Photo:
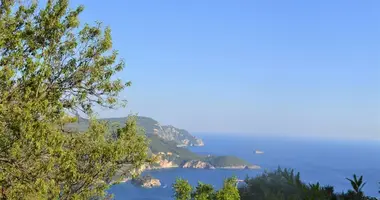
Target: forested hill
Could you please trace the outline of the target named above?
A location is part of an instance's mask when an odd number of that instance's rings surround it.
[[[241,168],[253,166],[241,159],[233,156],[203,156],[196,154],[185,148],[182,146],[203,146],[203,141],[191,135],[188,131],[171,126],[162,126],[154,119],[147,117],[137,116],[137,125],[144,129],[145,134],[149,140],[149,148],[151,153],[164,155],[161,157],[180,165],[185,162],[195,160],[209,163],[217,168],[230,167],[232,168],[237,167]],[[80,118],[76,123],[69,124],[67,127],[71,129],[75,129],[81,131],[85,131],[89,125],[89,119]],[[126,122],[127,118],[112,118],[100,119],[100,121],[107,121],[111,123],[115,123],[121,126]]]
[[[147,136],[154,135],[158,136],[166,141],[171,141],[175,142],[179,146],[203,146],[204,144],[202,140],[197,138],[192,135],[187,131],[183,129],[180,129],[170,125],[162,125],[157,121],[151,118],[142,116],[137,116],[137,125],[143,128]],[[80,118],[77,123],[70,124],[68,127],[73,128],[77,128],[82,131],[87,129],[88,125],[88,119]],[[112,123],[119,123],[122,127],[126,121],[128,117],[124,117],[120,118],[108,118],[100,119],[100,121],[108,121]]]

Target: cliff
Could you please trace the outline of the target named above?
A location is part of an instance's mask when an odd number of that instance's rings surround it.
[[[216,157],[206,158],[202,160],[192,160],[183,162],[180,166],[183,168],[206,169],[217,169],[215,168],[222,169],[260,169],[260,166],[250,164],[238,158],[231,156],[214,156]]]
[[[147,135],[156,135],[163,139],[167,141],[173,141],[177,143],[177,145],[182,146],[203,146],[204,144],[202,140],[193,136],[187,131],[186,130],[177,128],[171,125],[160,125],[160,123],[153,119],[152,118],[139,116],[137,119],[137,124],[142,127]]]
[[[150,176],[142,176],[135,179],[132,179],[132,184],[145,188],[150,188],[157,187],[161,186],[161,184],[160,180],[154,178]]]
[[[160,155],[161,157],[159,161],[149,166],[144,166],[140,171],[155,169],[178,167],[195,168],[205,168],[210,169],[214,168],[237,169],[257,169],[259,167],[246,162],[243,160],[233,156],[204,156],[193,153],[189,149],[178,147],[181,146],[203,146],[204,144],[202,140],[193,136],[186,130],[177,128],[171,125],[165,126],[160,125],[157,121],[151,118],[138,116],[137,119],[137,125],[143,128],[149,141],[149,155]],[[85,131],[88,127],[89,123],[87,119],[82,118],[81,117],[77,123],[68,124],[67,128],[74,129],[81,131]],[[108,118],[106,119],[100,119],[100,121],[107,121],[111,123],[116,123],[122,126],[128,118]],[[188,163],[184,165],[187,161]]]
[[[170,141],[174,142],[179,146],[203,146],[204,142],[200,139],[195,137],[185,130],[177,128],[171,125],[162,125],[157,121],[149,117],[137,116],[137,125],[140,126],[148,137],[154,135],[156,135],[166,141]],[[77,123],[67,124],[67,128],[71,129],[75,129],[81,131],[85,131],[88,127],[89,124],[88,119],[80,118]],[[99,119],[99,121],[107,121],[111,123],[116,123],[122,126],[126,123],[127,117],[120,118],[109,118]]]
[[[157,157],[157,161],[152,164],[151,165],[146,167],[147,170],[157,169],[174,168],[179,166],[174,162],[167,159],[162,155],[160,155]],[[154,153],[153,155],[155,156]]]
[[[186,168],[203,169],[214,169],[216,168],[209,163],[203,161],[197,160],[192,160],[190,161],[184,162],[181,166],[182,168]]]

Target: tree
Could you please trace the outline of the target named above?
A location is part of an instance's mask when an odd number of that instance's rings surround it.
[[[349,190],[348,192],[339,194],[334,192],[334,187],[330,186],[321,186],[319,183],[309,184],[302,182],[299,173],[294,173],[294,170],[282,169],[280,168],[272,172],[266,172],[254,178],[247,178],[245,181],[245,185],[239,187],[239,193],[242,200],[248,199],[267,200],[267,199],[272,200],[301,199],[315,199],[338,200],[374,200],[377,198],[365,196],[361,189],[362,189],[363,183],[362,178],[357,179],[355,175],[353,180],[349,179],[352,185],[353,190]]]
[[[363,176],[360,176],[358,180],[356,174],[354,174],[353,177],[353,179],[346,178],[350,183],[353,189],[356,194],[361,195],[363,193],[362,190],[366,183],[364,182],[363,181]]]
[[[105,196],[105,189],[119,177],[138,174],[140,167],[147,162],[147,142],[145,136],[139,133],[132,117],[128,120],[123,128],[113,127],[109,124],[98,122],[93,118],[88,129],[83,133],[73,130],[68,130],[66,125],[77,120],[70,113],[81,112],[86,115],[93,116],[93,107],[97,105],[107,108],[116,108],[124,105],[124,101],[118,99],[118,93],[131,84],[112,77],[124,68],[124,61],[118,61],[117,51],[112,50],[111,30],[98,23],[94,26],[86,24],[81,27],[78,16],[83,10],[83,6],[70,10],[68,0],[49,0],[43,5],[35,1],[21,3],[15,0],[0,0],[0,188],[0,199],[86,199]]]
[[[26,101],[22,96],[26,95],[30,98],[49,101],[49,106],[59,109],[78,109],[86,113],[91,113],[94,103],[109,108],[114,108],[118,103],[117,99],[118,93],[131,83],[124,84],[121,80],[112,80],[111,77],[124,68],[124,61],[116,62],[118,54],[112,47],[111,31],[108,27],[103,30],[100,22],[93,26],[86,24],[79,30],[79,14],[84,10],[83,5],[73,10],[69,9],[69,0],[48,0],[44,9],[37,10],[38,3],[32,3],[28,6],[17,3],[13,0],[2,0],[0,11],[0,28],[1,32],[0,41],[0,56],[2,96],[0,102],[4,102],[13,98]],[[58,100],[60,105],[55,105]]]
[[[192,195],[193,199],[198,200],[211,200],[215,199],[215,194],[213,186],[209,184],[205,184],[201,182],[200,181],[195,189],[195,191]]]
[[[239,200],[240,198],[239,192],[237,188],[237,179],[236,177],[232,177],[225,180],[223,185],[222,189],[217,192],[216,195],[216,200]]]
[[[223,186],[219,191],[215,192],[213,186],[199,182],[194,192],[192,187],[187,180],[181,179],[177,179],[173,186],[174,192],[174,196],[176,200],[188,200],[192,199],[197,200],[240,200],[239,192],[236,186],[237,182],[237,177],[233,177],[225,180]]]
[[[176,200],[189,200],[191,199],[192,187],[188,182],[187,180],[181,179],[177,179],[175,183],[173,184],[174,194],[175,192],[174,196]]]

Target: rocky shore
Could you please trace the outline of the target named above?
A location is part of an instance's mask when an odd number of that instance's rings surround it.
[[[179,168],[200,169],[212,169],[210,170],[217,169],[225,169],[238,170],[242,170],[246,169],[253,170],[260,169],[261,167],[257,165],[241,165],[221,166],[215,166],[207,162],[199,160],[194,160],[186,161],[179,165],[175,164],[174,162],[165,159],[158,161],[153,165],[147,166],[143,166],[138,170],[140,174],[144,171],[157,170],[162,169],[175,168]]]
[[[132,184],[136,185],[140,187],[147,188],[152,188],[161,186],[161,183],[159,179],[156,179],[150,176],[142,176],[135,179],[132,179]]]
[[[156,163],[145,168],[145,170],[164,169],[167,168],[175,168],[179,166],[173,162],[166,159],[163,159],[156,162]]]
[[[184,162],[181,166],[181,168],[185,168],[202,169],[214,169],[216,168],[209,163],[197,160],[192,160],[190,161]]]
[[[179,167],[184,168],[203,169],[260,169],[260,166],[254,165],[235,165],[219,167],[216,167],[207,162],[196,160],[192,160],[190,161],[185,162]]]
[[[138,168],[138,173],[142,173],[144,171],[163,169],[171,168],[175,168],[179,167],[180,168],[201,169],[205,169],[212,170],[216,169],[237,170],[251,169],[250,170],[260,169],[260,166],[254,165],[233,165],[229,166],[217,167],[214,166],[208,162],[199,160],[194,160],[184,161],[182,164],[178,165],[173,162],[166,159],[162,159],[157,161],[154,165],[146,166],[142,166],[139,170]],[[160,180],[154,178],[150,176],[141,176],[139,177],[134,179],[128,178],[126,178],[119,182],[124,182],[131,181],[131,183],[137,186],[145,188],[152,188],[161,186]]]
[[[256,169],[260,169],[261,167],[257,165],[241,165],[239,166],[230,166],[222,167],[218,167],[218,169],[249,169],[253,170]]]

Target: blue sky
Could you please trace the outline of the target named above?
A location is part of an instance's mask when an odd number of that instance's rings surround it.
[[[133,86],[121,94],[129,100],[128,108],[111,111],[99,111],[100,117],[113,117],[126,116],[132,112],[151,117],[165,124],[170,124],[196,132],[231,133],[335,137],[344,138],[358,137],[367,138],[380,138],[380,1],[321,0],[317,1],[291,0],[254,1],[192,0],[177,1],[173,0],[149,1],[140,0],[130,1],[119,0],[107,1],[96,1],[74,0],[72,6],[84,4],[86,8],[80,19],[87,22],[100,21],[112,28],[114,46],[127,63],[127,68],[118,76],[123,79],[132,81]]]

